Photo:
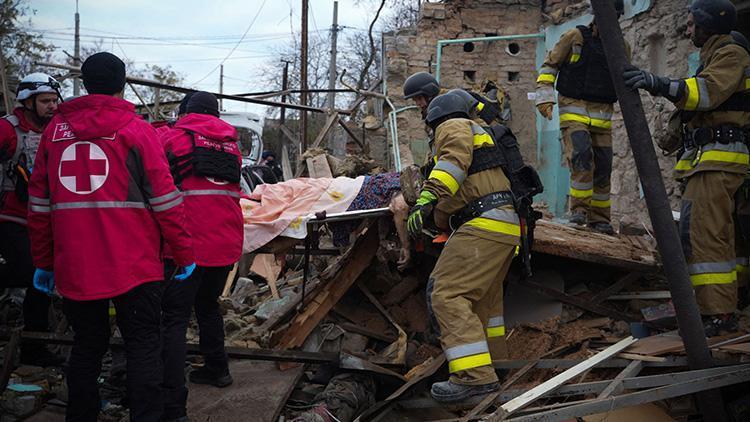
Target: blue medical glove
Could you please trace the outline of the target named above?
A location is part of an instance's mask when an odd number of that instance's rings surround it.
[[[33,276],[33,284],[36,289],[40,291],[49,295],[53,294],[55,286],[54,278],[54,274],[52,271],[48,271],[41,269],[37,268]]]
[[[174,276],[174,279],[181,281],[182,281],[190,277],[194,271],[196,267],[196,263],[193,263],[186,266],[183,266],[178,274]]]

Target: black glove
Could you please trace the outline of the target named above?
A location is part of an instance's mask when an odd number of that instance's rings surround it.
[[[631,89],[643,89],[654,95],[669,97],[669,88],[671,80],[666,77],[661,77],[653,74],[647,71],[641,70],[635,67],[631,66],[624,70],[623,75],[625,85]]]

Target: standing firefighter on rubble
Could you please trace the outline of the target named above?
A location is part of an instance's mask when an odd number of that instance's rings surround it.
[[[413,237],[421,236],[424,222],[431,215],[439,229],[453,231],[428,281],[428,302],[438,322],[442,346],[449,364],[450,380],[433,384],[431,394],[439,402],[460,401],[472,396],[486,394],[498,389],[498,378],[492,366],[492,354],[504,354],[504,325],[502,309],[502,283],[517,249],[521,232],[519,217],[514,209],[509,180],[500,167],[491,160],[479,160],[485,151],[495,150],[495,141],[484,129],[469,119],[471,106],[464,97],[453,92],[437,96],[428,106],[426,123],[435,131],[434,152],[436,162],[409,216],[408,229]]]
[[[610,182],[613,155],[611,134],[613,106],[617,99],[596,24],[592,22],[589,26],[579,26],[564,33],[553,49],[548,52],[537,79],[536,107],[541,115],[551,121],[555,99],[554,89],[558,91],[560,125],[563,133],[564,152],[571,172],[570,189],[570,222],[581,226],[587,223],[592,229],[609,234],[614,233],[610,220],[611,205],[610,192]],[[623,14],[623,0],[614,0],[618,16]]]
[[[625,69],[624,76],[626,86],[635,89],[639,88],[668,99],[681,111],[682,153],[675,167],[675,177],[684,184],[680,221],[680,233],[691,279],[703,319],[706,335],[713,336],[724,330],[736,330],[737,322],[734,312],[737,305],[737,274],[735,258],[735,229],[733,219],[735,207],[735,195],[739,194],[740,207],[748,201],[745,189],[739,189],[748,171],[749,156],[747,144],[750,140],[750,56],[743,46],[737,44],[730,34],[736,23],[736,9],[729,0],[695,0],[689,9],[686,34],[700,50],[700,66],[695,76],[684,79],[671,79],[634,68]],[[748,226],[741,226],[744,232],[748,230]]]
[[[29,178],[33,168],[33,164],[43,131],[54,115],[60,100],[59,83],[52,77],[43,73],[33,73],[21,79],[16,92],[16,99],[21,105],[0,120],[0,254],[6,262],[7,273],[2,276],[0,288],[13,287],[27,287],[23,304],[23,315],[25,330],[32,331],[49,331],[49,309],[51,301],[49,296],[31,287],[34,273],[29,236],[27,226],[27,214],[29,198],[28,189]],[[20,361],[25,364],[43,366],[58,365],[64,363],[64,357],[51,353],[43,344],[24,343],[21,347]]]

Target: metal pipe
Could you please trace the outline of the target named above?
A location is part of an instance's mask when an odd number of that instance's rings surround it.
[[[257,104],[274,107],[284,107],[290,109],[302,110],[321,113],[328,113],[332,110],[322,108],[290,103],[272,101],[234,95],[215,93],[217,92],[211,92],[215,97],[236,101]],[[148,79],[126,76],[126,81],[139,85],[146,86],[184,93],[192,93],[200,90],[171,85]],[[33,63],[38,66],[61,69],[80,74],[80,67],[70,66],[47,62],[37,62]],[[336,109],[334,111],[340,114],[348,115],[352,114],[350,110],[344,110]]]
[[[531,34],[526,34],[508,35],[484,37],[480,37],[456,39],[443,39],[437,41],[436,65],[435,78],[440,82],[440,76],[442,53],[442,47],[451,44],[457,44],[471,42],[488,42],[506,40],[522,39],[545,38],[545,33],[535,33]]]
[[[400,153],[398,137],[397,119],[396,115],[404,111],[412,109],[417,109],[417,106],[409,106],[398,109],[397,110],[390,100],[390,99],[386,97],[386,100],[391,108],[392,111],[389,114],[390,128],[393,145],[394,163],[394,167],[396,171],[400,172],[401,170]]]
[[[642,185],[646,203],[674,305],[678,323],[691,369],[703,369],[712,367],[712,361],[691,282],[677,229],[673,222],[671,209],[639,93],[625,87],[622,74],[627,62],[622,33],[612,0],[592,0],[592,5],[599,30],[610,72],[619,101],[634,159]],[[699,406],[706,420],[727,420],[720,394],[717,389],[698,394]]]

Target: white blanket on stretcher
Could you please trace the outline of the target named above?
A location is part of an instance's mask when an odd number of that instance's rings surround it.
[[[266,184],[258,185],[250,196],[252,200],[241,199],[244,222],[244,236],[243,253],[249,253],[257,249],[279,236],[284,236],[299,239],[305,238],[307,234],[307,222],[320,212],[325,211],[329,214],[346,211],[359,192],[365,179],[364,175],[354,179],[345,177],[331,178],[300,178],[276,184]]]

